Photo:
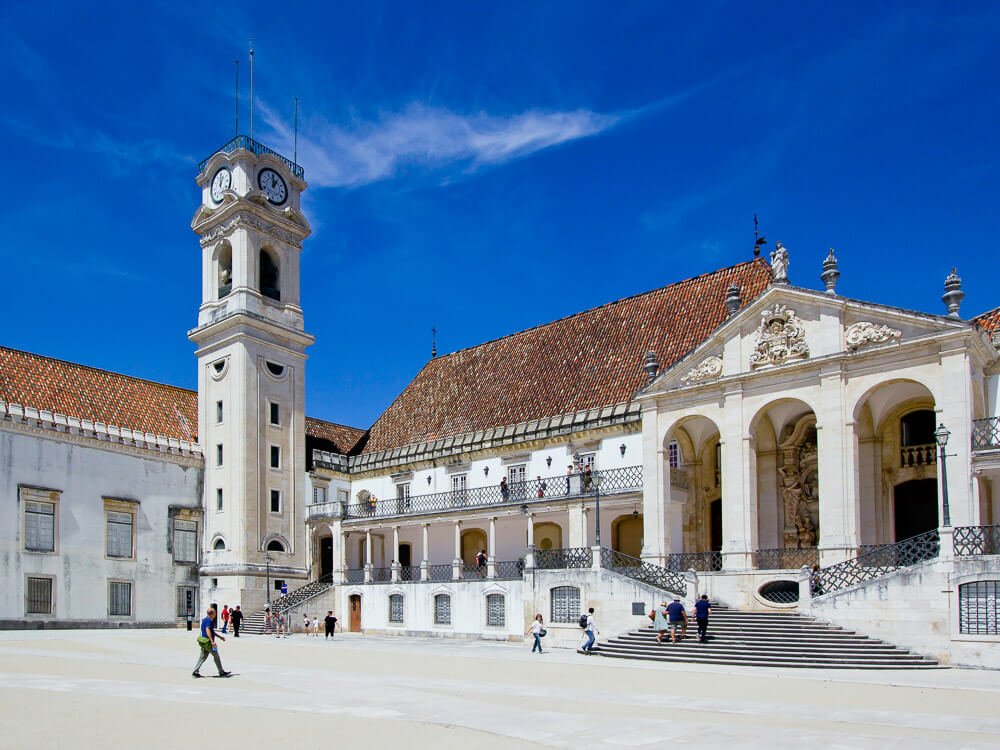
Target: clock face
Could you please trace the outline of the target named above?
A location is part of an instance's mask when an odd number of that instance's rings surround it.
[[[287,198],[287,187],[282,177],[275,171],[271,169],[262,169],[258,175],[258,184],[260,188],[264,193],[268,201],[276,205],[283,204]]]
[[[232,179],[230,171],[226,168],[221,168],[214,175],[211,186],[211,199],[217,203],[221,202],[223,192],[230,188]]]

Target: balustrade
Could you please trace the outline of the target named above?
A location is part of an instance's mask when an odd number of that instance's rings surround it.
[[[973,420],[972,439],[972,446],[973,450],[987,450],[1000,448],[1000,417],[992,417],[988,418]]]
[[[785,548],[758,550],[753,553],[754,567],[759,570],[797,570],[804,566],[811,568],[819,562],[818,548],[814,547],[807,548]]]
[[[674,553],[666,555],[664,567],[668,570],[676,572],[683,572],[690,570],[703,572],[718,571],[722,570],[722,555],[720,551]]]
[[[920,466],[927,466],[936,464],[937,456],[937,447],[935,443],[910,446],[905,446],[900,449],[901,468],[906,468]]]
[[[957,527],[953,528],[954,552],[955,556],[991,555],[1000,555],[1000,525],[985,526]]]

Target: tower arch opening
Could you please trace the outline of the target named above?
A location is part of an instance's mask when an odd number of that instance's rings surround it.
[[[278,260],[270,249],[265,247],[260,250],[259,259],[259,289],[262,295],[277,301],[281,300],[280,289],[280,272]]]

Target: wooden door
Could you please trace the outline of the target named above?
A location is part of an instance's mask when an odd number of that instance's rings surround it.
[[[354,594],[349,597],[349,632],[361,632],[361,595]]]

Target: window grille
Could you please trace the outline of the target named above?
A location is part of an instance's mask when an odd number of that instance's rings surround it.
[[[181,586],[177,588],[177,617],[184,618],[190,615],[193,617],[197,614],[197,601],[196,599],[197,591],[196,587],[190,586]]]
[[[54,535],[55,507],[53,503],[25,501],[25,549],[30,551],[47,552],[54,552]]]
[[[129,582],[118,582],[112,581],[109,585],[109,615],[114,616],[131,616],[132,612],[132,584]]]
[[[107,556],[117,558],[131,558],[133,554],[133,515],[129,513],[109,512],[107,514]]]
[[[998,634],[997,617],[997,600],[1000,593],[1000,580],[988,580],[968,583],[959,585],[959,599],[960,633],[992,635]]]
[[[52,579],[48,578],[34,577],[28,577],[27,581],[26,614],[41,614],[48,615],[52,614]]]
[[[402,594],[393,594],[389,596],[389,622],[395,624],[403,624],[404,620],[404,598]]]
[[[451,625],[451,608],[450,595],[446,594],[439,594],[434,596],[434,624],[439,625]]]
[[[562,586],[551,589],[551,622],[562,623],[575,623],[579,619],[580,611],[580,588],[569,586]]]
[[[493,626],[500,627],[505,626],[505,597],[501,594],[490,594],[486,596],[487,626]]]
[[[197,522],[180,520],[175,520],[173,541],[174,561],[181,563],[197,563]]]

